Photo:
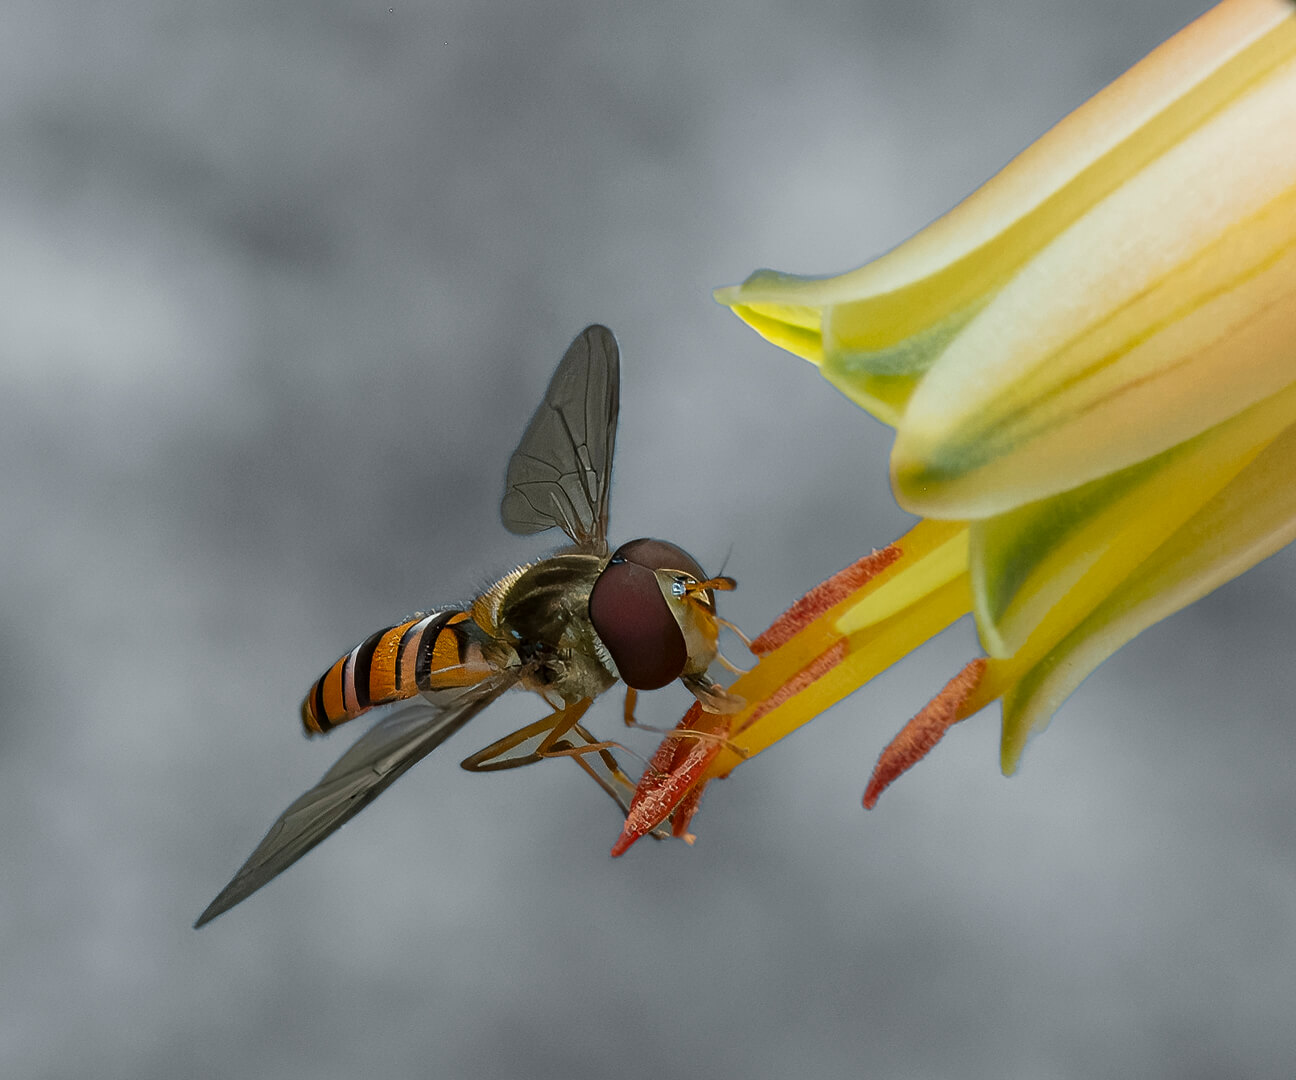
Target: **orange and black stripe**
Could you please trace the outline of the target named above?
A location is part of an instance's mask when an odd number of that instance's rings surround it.
[[[324,733],[378,705],[445,688],[473,685],[492,671],[471,631],[477,629],[468,612],[445,611],[417,617],[404,623],[378,631],[332,665],[311,688],[302,705],[302,720],[308,734]]]

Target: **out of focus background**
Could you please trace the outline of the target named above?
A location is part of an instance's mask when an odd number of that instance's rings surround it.
[[[614,806],[566,761],[485,777],[461,772],[457,760],[543,712],[538,698],[511,695],[288,873],[200,933],[189,927],[285,805],[318,778],[356,733],[306,743],[296,713],[303,690],[344,650],[415,609],[458,601],[562,537],[510,537],[497,520],[505,462],[566,343],[591,320],[614,327],[623,348],[623,403],[613,497],[613,540],[662,534],[740,580],[724,611],[753,633],[811,585],[908,527],[886,486],[889,432],[710,301],[710,290],[762,266],[815,274],[846,270],[898,243],[956,202],[1059,118],[1208,6],[1203,0],[909,0],[615,4],[592,1],[498,5],[380,3],[12,4],[0,43],[0,1075],[13,1078],[656,1077],[1289,1077],[1296,1050],[1296,785],[1292,784],[1296,555],[1287,551],[1131,644],[1073,696],[1010,782],[997,773],[998,711],[967,721],[867,814],[859,799],[877,752],[978,646],[964,623],[709,792],[693,846],[643,843],[618,862],[606,854],[620,827]],[[669,690],[641,699],[641,719],[673,725],[689,696]],[[608,696],[591,726],[614,733],[620,704]]]

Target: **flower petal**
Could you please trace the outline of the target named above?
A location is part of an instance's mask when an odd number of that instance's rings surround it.
[[[1001,762],[1004,773],[1014,772],[1029,732],[1042,729],[1062,702],[1098,665],[1141,631],[1216,589],[1296,539],[1296,428],[1289,427],[1136,569],[1120,589],[1116,590],[1005,694]]]
[[[952,341],[910,398],[893,450],[892,473],[898,500],[909,510],[938,517],[982,518],[1080,485],[1154,455],[1236,414],[1296,380],[1296,137],[1296,18],[1295,14],[1249,50],[1270,62],[1277,51],[1284,61],[1255,73],[1251,83],[1162,154],[1125,180],[1037,252]],[[1218,72],[1188,97],[1215,89]]]
[[[1296,385],[1200,435],[1143,462],[1073,490],[971,525],[970,566],[975,611],[983,645],[991,656],[1008,657],[1021,650],[1043,622],[1069,628],[1081,619],[1232,479],[1280,432],[1296,421],[1296,389]]]
[[[1133,176],[1296,50],[1296,20],[1288,0],[1227,0],[1200,18],[1062,121],[961,204],[892,252],[857,270],[834,277],[809,278],[759,270],[740,286],[716,290],[716,296],[769,340],[821,366],[822,373],[847,396],[885,422],[896,426],[919,380],[948,343],[1051,240]],[[938,516],[961,517],[965,514],[943,511]]]

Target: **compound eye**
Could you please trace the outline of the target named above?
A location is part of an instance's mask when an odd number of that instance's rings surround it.
[[[622,548],[598,577],[590,594],[589,613],[592,624],[611,655],[622,678],[628,686],[638,690],[657,689],[670,683],[682,673],[687,660],[687,650],[683,634],[662,593],[653,570],[639,562],[621,558]]]
[[[684,572],[698,581],[706,580],[707,576],[699,564],[683,549],[669,542],[651,538],[641,538],[622,545],[613,556],[613,562],[621,559],[644,566],[653,570],[666,569]]]

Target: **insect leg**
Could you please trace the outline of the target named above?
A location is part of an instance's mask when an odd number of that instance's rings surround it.
[[[702,729],[686,729],[678,727],[674,729],[666,729],[639,722],[634,715],[637,698],[637,692],[632,688],[627,687],[623,717],[626,726],[673,738],[682,741],[709,742],[717,742],[731,749],[745,759],[748,755],[747,751],[731,743],[728,738],[728,725],[721,732]],[[727,693],[707,679],[706,684],[723,696]],[[741,699],[735,699],[734,709],[741,707]],[[716,698],[723,702],[723,698]]]
[[[606,749],[599,749],[590,756],[583,754],[570,755],[579,767],[584,771],[616,802],[623,812],[628,812],[630,801],[635,789],[635,783],[620,767],[614,756]],[[571,733],[584,740],[584,744],[592,750],[597,741],[582,725],[576,724]],[[596,762],[601,768],[602,775],[594,766]]]
[[[539,757],[571,756],[579,760],[587,754],[597,753],[609,758],[608,750],[615,749],[627,749],[614,741],[596,741],[579,724],[579,720],[591,703],[589,698],[561,712],[565,718],[555,724],[550,733],[542,742],[536,752]],[[563,737],[576,730],[586,741],[581,746],[574,745]]]
[[[595,753],[571,755],[573,760],[610,796],[624,814],[628,815],[636,785],[620,767],[615,758],[607,749],[599,749]],[[654,839],[665,839],[671,836],[671,821],[657,824],[649,833]],[[584,739],[590,750],[594,749],[595,739],[582,725],[577,724],[570,733]]]
[[[625,726],[629,728],[639,726],[635,718],[635,711],[637,700],[637,691],[633,688],[627,686],[625,695],[623,717]]]
[[[610,750],[620,744],[597,740],[578,722],[591,703],[588,698],[572,706],[559,710],[506,736],[465,759],[461,764],[464,769],[473,772],[487,772],[524,766],[552,757],[571,757],[619,807],[623,814],[628,812],[635,785],[620,767]],[[671,835],[667,827],[652,829],[652,836],[661,838]],[[540,739],[533,750],[518,752],[526,743]]]
[[[591,703],[589,699],[585,699],[573,706],[556,710],[549,715],[510,734],[463,760],[460,765],[468,771],[477,772],[493,771],[524,766],[543,760],[559,738],[577,724]],[[511,756],[505,756],[539,736],[541,741],[534,749]]]
[[[464,769],[474,772],[493,771],[524,766],[548,758],[565,756],[578,757],[593,753],[605,753],[613,749],[624,749],[621,744],[611,741],[596,741],[578,723],[593,701],[587,698],[565,708],[559,709],[547,716],[508,735],[465,759],[461,764]],[[517,748],[539,736],[543,736],[533,750],[506,756]],[[565,737],[577,729],[585,741],[580,745],[575,745]]]

